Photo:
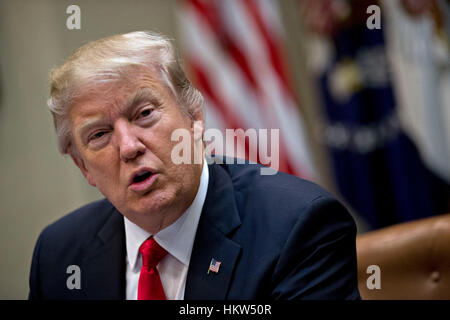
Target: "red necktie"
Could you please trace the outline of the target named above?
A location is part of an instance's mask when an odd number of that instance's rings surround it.
[[[141,253],[143,262],[140,274],[138,288],[138,300],[167,300],[158,271],[156,267],[160,261],[168,252],[163,248],[151,237],[144,242],[139,249],[140,254]]]

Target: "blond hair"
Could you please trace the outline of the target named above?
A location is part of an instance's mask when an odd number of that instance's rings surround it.
[[[124,81],[129,80],[136,71],[144,71],[156,70],[178,100],[183,112],[191,117],[203,108],[203,98],[201,94],[190,82],[185,75],[177,58],[173,45],[167,37],[153,32],[143,31],[137,31],[129,33],[111,36],[86,44],[75,51],[66,61],[63,65],[51,71],[50,78],[50,97],[47,104],[53,116],[55,128],[58,139],[58,149],[63,154],[71,153],[72,144],[72,135],[68,118],[69,109],[81,95],[101,84]]]

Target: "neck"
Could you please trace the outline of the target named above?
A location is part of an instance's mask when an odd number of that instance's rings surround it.
[[[151,214],[143,216],[126,217],[131,221],[149,233],[153,235],[157,234],[160,231],[174,223],[179,218],[183,215],[192,204],[198,192],[200,185],[203,165],[206,165],[203,160],[201,165],[194,165],[194,175],[193,184],[189,185],[189,190],[184,190],[180,191],[180,194],[175,195],[174,199],[176,199],[173,204],[156,212],[152,212]]]

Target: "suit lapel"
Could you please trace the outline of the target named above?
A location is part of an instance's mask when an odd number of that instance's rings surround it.
[[[231,240],[229,236],[241,223],[235,200],[233,186],[230,176],[223,168],[216,164],[211,164],[209,168],[209,181],[207,194],[196,234],[186,282],[185,300],[213,299],[218,300],[225,299],[231,282],[231,278],[241,249],[240,245]],[[111,212],[108,219],[88,247],[88,251],[82,267],[82,289],[86,299],[97,299],[124,300],[126,283],[125,274],[126,270],[125,259],[126,250],[123,217],[109,202]],[[218,272],[207,272],[212,258],[221,263]]]
[[[125,237],[124,230],[123,217],[111,204],[111,214],[88,248],[89,252],[86,259],[82,273],[82,278],[85,277],[85,291],[88,299],[94,299],[121,300],[125,299]]]
[[[234,268],[238,258],[241,249],[240,245],[228,238],[229,234],[237,228],[241,223],[235,201],[233,185],[230,177],[224,169],[216,164],[209,165],[209,175],[210,179],[207,194],[198,226],[186,281],[185,300],[211,299],[222,300],[226,298]],[[221,263],[218,272],[208,272],[212,258]]]

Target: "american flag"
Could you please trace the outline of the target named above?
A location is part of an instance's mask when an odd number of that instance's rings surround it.
[[[280,16],[276,2],[269,0],[180,0],[178,13],[180,32],[187,72],[194,85],[203,93],[206,103],[205,111],[206,129],[211,128],[219,129],[224,133],[226,129],[279,129],[279,166],[278,170],[306,178],[314,179],[314,172],[302,117],[299,110],[294,91],[289,80],[282,44],[282,26]],[[237,144],[239,150],[245,149],[247,160],[250,153],[245,139],[238,139]]]
[[[221,262],[216,260],[214,259],[215,258],[211,259],[210,265],[207,273],[209,274],[210,271],[217,273],[219,272],[219,268],[221,264]]]

